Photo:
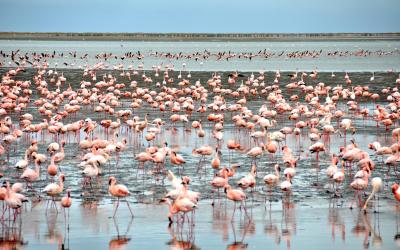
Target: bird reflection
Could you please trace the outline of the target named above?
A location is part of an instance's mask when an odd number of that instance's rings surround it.
[[[19,221],[6,224],[5,225],[6,221],[1,221],[0,236],[0,249],[9,250],[17,249],[21,249],[23,246],[29,244],[23,240],[22,233],[22,220],[19,220]]]
[[[116,218],[113,219],[113,222],[117,232],[117,236],[112,237],[112,238],[109,243],[109,248],[110,250],[114,250],[125,249],[131,239],[130,235],[129,237],[129,232],[132,224],[133,222],[133,217],[131,217],[126,230],[124,234],[120,234],[118,222]]]
[[[273,222],[271,212],[272,214],[271,203],[269,203],[268,216],[268,217],[264,226],[264,233],[269,236],[272,236],[276,245],[279,245],[281,241],[281,237],[279,229],[277,225]],[[264,215],[267,216],[267,214]]]
[[[364,235],[363,242],[363,247],[364,249],[368,249],[369,247],[369,237],[371,233],[371,228],[370,223],[369,216],[370,215],[366,214],[360,210],[357,216],[356,224],[355,225],[352,229],[351,231],[356,237]]]
[[[295,213],[295,204],[288,199],[284,199],[282,202],[283,209],[282,210],[281,232],[282,239],[286,241],[287,249],[291,249],[291,243],[292,235],[295,235],[297,226],[296,222]]]
[[[374,223],[372,231],[372,244],[374,247],[375,248],[379,249],[382,247],[383,241],[381,236],[380,225],[380,217],[379,219],[380,214],[379,213],[375,213],[374,216]]]
[[[53,214],[48,214],[48,216],[46,216],[47,230],[48,230],[46,235],[45,236],[46,239],[48,243],[53,244],[57,244],[58,246],[62,246],[63,242],[63,236],[62,234],[56,226],[57,222],[58,213],[51,213]]]
[[[337,207],[337,200],[338,199],[334,198],[329,201],[328,217],[328,221],[331,226],[331,236],[333,241],[335,240],[336,236],[336,230],[337,226],[341,234],[341,238],[343,242],[345,241],[346,233],[345,227],[345,223],[343,219],[340,215],[339,210]]]
[[[231,250],[242,249],[247,249],[248,245],[248,243],[245,243],[244,240],[246,236],[250,231],[255,230],[254,223],[252,220],[250,220],[246,222],[248,223],[243,224],[239,223],[240,228],[241,238],[238,240],[236,233],[236,231],[235,226],[233,221],[231,221],[231,227],[233,232],[234,240],[232,243],[227,246],[227,249]]]
[[[229,216],[228,218],[226,203],[219,202],[212,206],[213,211],[212,215],[212,219],[214,223],[212,223],[212,229],[217,232],[221,231],[223,240],[227,242],[229,235],[229,226],[230,226],[228,221],[230,218]]]
[[[179,225],[175,226],[175,224],[170,224],[168,227],[168,231],[170,234],[172,238],[166,243],[170,248],[171,249],[175,250],[182,249],[191,249],[195,250],[196,249],[201,249],[195,245],[195,238],[194,234],[193,229],[188,231],[182,232],[184,231],[180,229]]]
[[[397,246],[400,247],[400,231],[399,227],[400,223],[400,206],[396,206],[396,233],[394,237],[394,240]]]

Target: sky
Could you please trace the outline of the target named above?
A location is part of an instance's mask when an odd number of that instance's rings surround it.
[[[0,31],[23,32],[185,32],[230,33],[234,32],[245,33],[261,32],[286,33],[327,32],[400,32],[400,0],[200,0],[64,0],[0,0]]]

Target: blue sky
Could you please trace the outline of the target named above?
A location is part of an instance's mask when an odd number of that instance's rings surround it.
[[[88,0],[0,0],[0,31],[41,32],[300,32],[400,32],[400,0],[253,0],[204,0],[200,1],[192,0]]]

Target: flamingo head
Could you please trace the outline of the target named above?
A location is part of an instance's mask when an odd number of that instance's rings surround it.
[[[183,185],[187,185],[192,181],[190,177],[186,176],[182,176],[184,177],[181,177],[182,183]]]
[[[224,186],[224,193],[227,193],[227,190],[231,189],[231,186],[228,184]]]
[[[110,178],[109,176],[109,185],[111,185],[116,182],[116,181],[115,177],[111,176]]]

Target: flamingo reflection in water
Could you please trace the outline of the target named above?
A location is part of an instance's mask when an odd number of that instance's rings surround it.
[[[64,237],[63,235],[57,226],[57,223],[58,213],[49,213],[46,217],[45,215],[47,227],[47,232],[45,235],[46,240],[48,244],[57,244],[61,249],[64,242]]]
[[[212,219],[213,223],[212,224],[212,228],[213,232],[219,233],[222,235],[222,239],[227,242],[229,235],[229,223],[227,210],[226,203],[217,203],[216,205],[212,207]]]
[[[281,229],[281,233],[282,239],[286,241],[287,247],[288,250],[291,249],[291,240],[293,233],[295,236],[297,229],[297,227],[295,213],[295,206],[294,202],[290,202],[290,200],[285,200],[285,198],[282,202],[282,214]]]
[[[357,215],[357,219],[355,224],[351,231],[356,237],[364,235],[362,236],[364,236],[362,244],[364,249],[368,249],[370,244],[369,239],[371,232],[371,228],[369,220],[369,214],[365,214],[364,212],[359,211]]]
[[[117,236],[112,237],[112,238],[109,242],[109,249],[112,250],[116,250],[125,249],[125,248],[129,243],[131,239],[131,238],[129,235],[130,230],[133,223],[133,216],[128,223],[126,230],[124,234],[120,234],[119,227],[119,225],[117,220],[114,216],[113,221],[117,234]]]
[[[336,235],[336,230],[337,226],[341,234],[341,238],[344,243],[346,239],[346,230],[345,223],[343,219],[340,215],[338,207],[338,201],[336,198],[332,198],[329,202],[328,215],[328,223],[331,224],[331,233],[332,241],[335,241]]]
[[[0,232],[0,249],[20,249],[24,246],[28,244],[28,242],[23,240],[22,231],[22,220],[20,219],[16,221],[11,220],[1,221]]]
[[[399,227],[400,223],[400,206],[396,206],[396,233],[394,237],[394,241],[396,242],[396,245],[400,247],[400,225]]]
[[[174,224],[169,224],[168,228],[168,232],[169,232],[172,238],[167,242],[166,243],[170,248],[171,249],[192,249],[197,250],[195,249],[200,249],[195,243],[195,233],[193,232],[193,228],[190,230],[183,232],[182,228],[181,228],[177,223],[176,228]]]
[[[272,236],[276,245],[279,245],[281,241],[281,235],[278,226],[274,222],[272,218],[272,204],[273,203],[269,202],[269,209],[267,209],[267,205],[265,205],[265,208],[264,213],[265,211],[264,219],[267,215],[266,213],[268,210],[268,218],[264,226],[264,233],[269,236]]]
[[[374,248],[379,249],[382,247],[383,243],[382,236],[381,238],[380,222],[379,213],[375,213],[373,214],[374,218],[374,222],[373,226],[371,226],[370,217],[370,215],[365,213],[364,214],[360,211],[358,215],[358,217],[357,222],[352,231],[356,236],[360,233],[364,233],[363,246],[366,250],[370,245],[371,242]]]
[[[252,230],[252,226],[254,226],[254,224],[250,219],[245,225],[241,225],[239,224],[242,234],[240,239],[239,241],[236,235],[236,231],[235,226],[233,221],[231,221],[231,226],[234,238],[232,243],[228,244],[227,249],[230,250],[234,250],[247,249],[248,247],[248,243],[245,243],[244,241],[247,234]]]

